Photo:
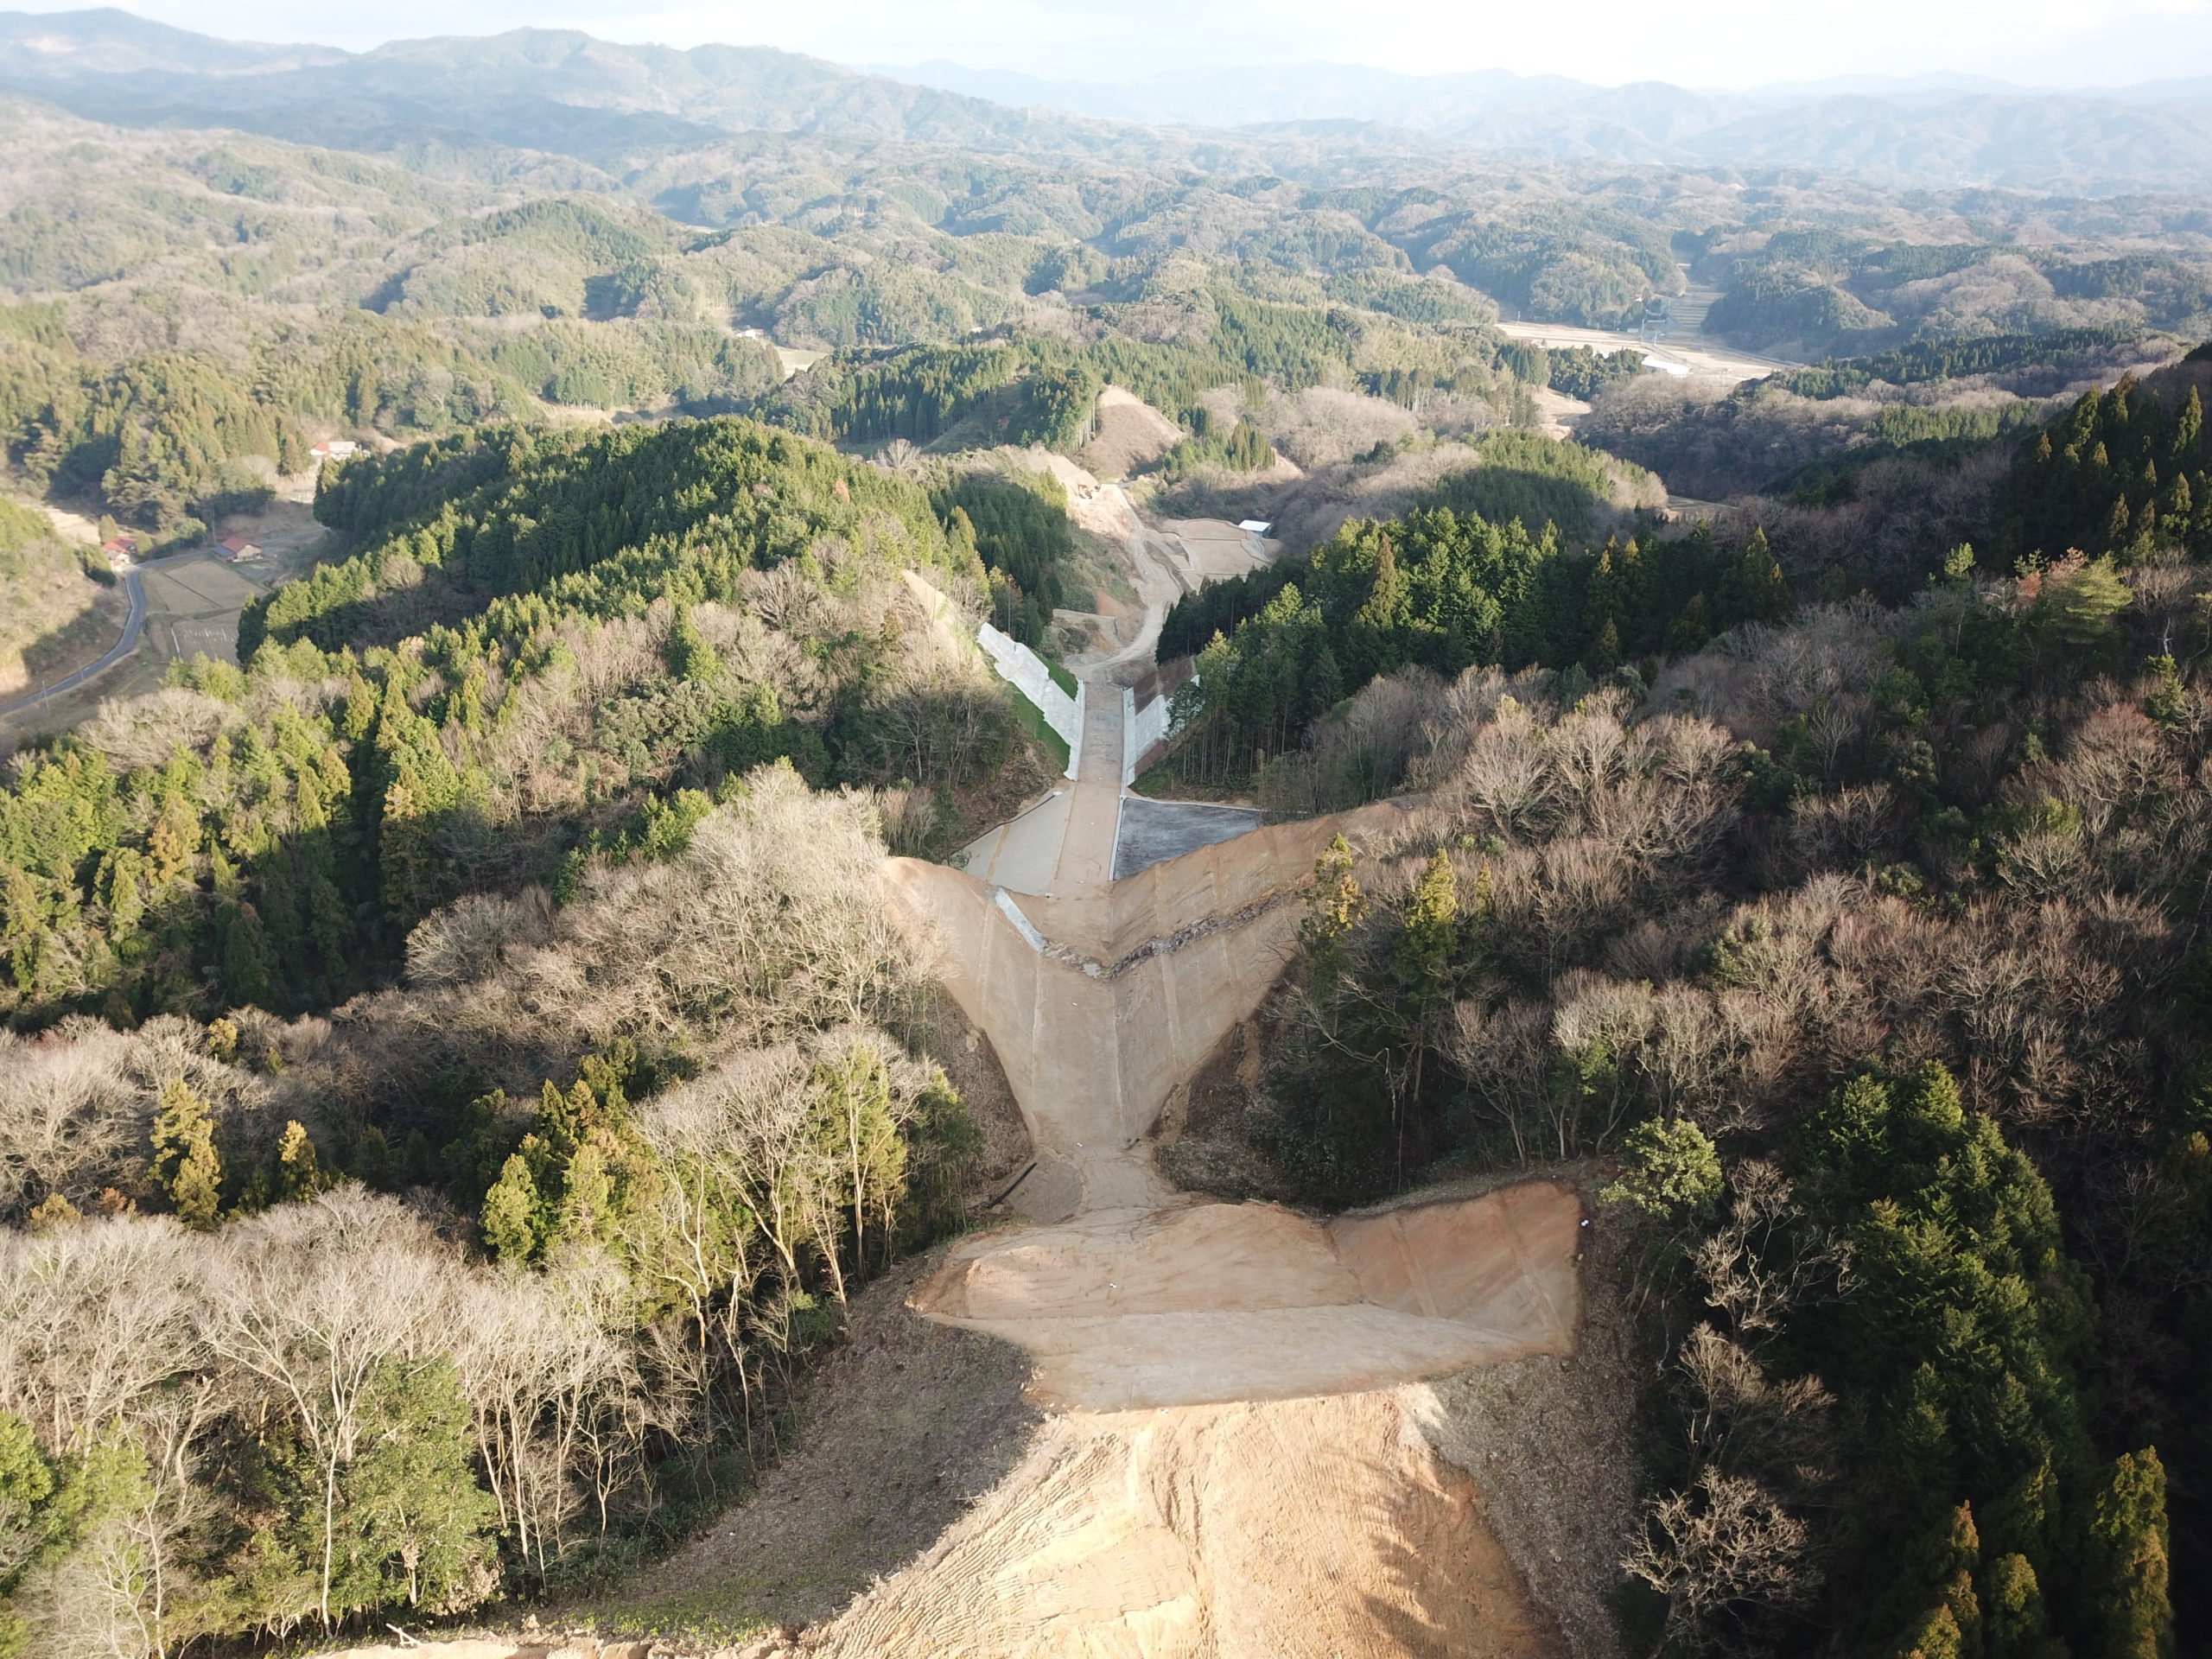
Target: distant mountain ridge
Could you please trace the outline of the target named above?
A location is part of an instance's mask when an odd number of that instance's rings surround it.
[[[1105,120],[1230,128],[1376,124],[1454,145],[1554,160],[1723,167],[1808,167],[1937,187],[1980,184],[2102,193],[2136,188],[2203,188],[2212,185],[2212,77],[2165,80],[2109,90],[2069,92],[2020,87],[1977,76],[1841,77],[1829,82],[1711,92],[1653,80],[1606,87],[1554,75],[1521,76],[1500,69],[1426,76],[1331,64],[1177,71],[1122,85],[1061,81],[933,61],[909,67],[869,67],[950,92]]]
[[[458,134],[607,163],[630,151],[710,142],[747,130],[909,140],[990,150],[1048,146],[1093,149],[1109,137],[1090,122],[1030,112],[855,71],[773,48],[709,45],[688,50],[609,43],[579,31],[526,29],[485,37],[452,36],[391,42],[366,53],[221,41],[109,9],[60,13],[0,12],[0,86],[42,98],[83,117],[124,125],[225,126],[336,148],[391,148],[427,137]]]
[[[1915,187],[1994,186],[2088,194],[2212,188],[2212,77],[2179,79],[2093,93],[2033,91],[1967,76],[1865,78],[1732,92],[1700,92],[1656,80],[1611,87],[1496,70],[1419,77],[1345,64],[1182,70],[1125,86],[1050,80],[940,62],[873,73],[766,47],[620,45],[575,30],[537,29],[392,42],[367,52],[224,41],[105,9],[62,13],[0,12],[0,85],[92,118],[131,126],[229,127],[334,148],[378,150],[454,140],[551,151],[608,168],[639,154],[708,144],[747,130],[918,143],[974,149],[1160,155],[1179,129],[1188,144],[1223,128],[1464,149],[1571,163],[1817,169]]]
[[[1973,74],[1935,73],[1907,77],[1846,74],[1817,81],[1768,84],[1744,89],[1692,88],[1658,79],[1606,86],[1554,74],[1523,75],[1501,69],[1418,75],[1357,65],[1317,63],[1276,67],[1205,67],[1162,73],[1133,82],[1074,82],[934,60],[919,65],[860,64],[868,72],[1010,105],[1058,110],[1110,120],[1226,126],[1333,118],[1378,121],[1425,131],[1450,131],[1504,109],[1544,106],[1561,99],[1602,103],[1648,99],[1656,88],[1722,120],[1775,105],[1863,98],[1912,108],[1979,98],[2142,105],[2212,105],[2212,76],[2165,79],[2109,88],[2036,87]]]

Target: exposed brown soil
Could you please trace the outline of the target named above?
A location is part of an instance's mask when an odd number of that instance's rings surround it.
[[[1077,454],[1077,458],[1091,474],[1104,480],[1120,479],[1159,460],[1184,436],[1179,425],[1124,389],[1109,386],[1101,392],[1097,406],[1096,435]]]
[[[909,1265],[855,1300],[849,1338],[803,1395],[797,1446],[736,1508],[605,1613],[635,1627],[721,1632],[754,1656],[949,1655],[968,1659],[1405,1659],[1405,1656],[1616,1659],[1603,1602],[1630,1512],[1625,1343],[1610,1318],[1585,1319],[1580,1269],[1593,1236],[1576,1181],[1478,1182],[1322,1222],[1274,1204],[1205,1202],[1170,1185],[1154,1152],[1197,1137],[1229,1152],[1262,1064],[1255,1016],[1282,969],[1303,881],[1330,834],[1388,835],[1402,815],[1395,805],[1259,830],[1108,880],[1119,795],[1119,697],[1097,696],[1087,710],[1084,759],[1043,885],[1019,898],[944,866],[888,860],[885,893],[996,1063],[969,1068],[988,1116],[1019,1107],[1038,1166],[1009,1205],[1027,1217]]]
[[[1357,1654],[1546,1659],[1567,1652],[1549,1621],[1532,1610],[1514,1567],[1490,1530],[1475,1484],[1435,1451],[1420,1426],[1428,1405],[1418,1389],[1049,1420],[1015,1472],[911,1568],[870,1592],[830,1630],[797,1649],[834,1656],[959,1655],[964,1659],[1331,1659]]]
[[[1634,1246],[1628,1227],[1599,1213],[1586,1231],[1581,1268],[1584,1311],[1575,1351],[1566,1355],[1537,1355],[1463,1371],[1430,1384],[1437,1408],[1423,1422],[1440,1452],[1471,1475],[1488,1498],[1488,1522],[1522,1574],[1533,1599],[1557,1622],[1575,1659],[1622,1659],[1617,1623],[1605,1599],[1633,1542],[1638,1459],[1632,1414],[1642,1381],[1627,1305]]]
[[[1580,1243],[1581,1199],[1571,1187],[1526,1181],[1477,1198],[1408,1205],[1323,1224],[1273,1204],[1185,1203],[1152,1211],[1109,1211],[964,1243],[911,1300],[918,1313],[1021,1344],[1037,1362],[1032,1395],[1059,1407],[1101,1410],[1286,1399],[1368,1390],[1535,1353],[1572,1351],[1579,1312],[1574,1260]]]

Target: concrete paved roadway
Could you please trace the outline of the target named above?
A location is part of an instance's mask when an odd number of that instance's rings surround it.
[[[129,615],[118,642],[99,659],[40,690],[0,705],[0,717],[10,715],[44,701],[48,697],[73,689],[99,676],[129,655],[136,647],[143,635],[147,615],[147,606],[141,572],[188,562],[207,556],[205,548],[135,563],[125,570],[123,577],[130,604]]]

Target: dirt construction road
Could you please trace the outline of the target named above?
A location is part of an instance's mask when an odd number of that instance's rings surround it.
[[[1110,881],[1108,825],[1117,823],[1122,786],[1108,758],[1120,754],[1118,699],[1090,700],[1084,771],[1071,791],[1056,874],[1046,896],[1016,895],[944,866],[894,859],[884,874],[895,916],[938,957],[938,972],[970,1020],[988,1036],[1028,1122],[1038,1163],[1013,1200],[1038,1225],[973,1240],[912,1300],[917,1312],[1020,1343],[1038,1362],[1037,1397],[1066,1407],[1101,1409],[1285,1398],[1389,1386],[1491,1359],[1572,1347],[1580,1201],[1567,1189],[1537,1185],[1378,1218],[1344,1217],[1328,1226],[1273,1205],[1202,1203],[1174,1192],[1155,1168],[1148,1139],[1164,1108],[1235,1026],[1251,1016],[1281,973],[1313,861],[1334,834],[1388,834],[1403,817],[1395,805],[1258,830]]]

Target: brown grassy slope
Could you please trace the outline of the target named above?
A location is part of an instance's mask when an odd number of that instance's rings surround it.
[[[5,700],[61,677],[108,649],[118,632],[127,602],[121,590],[97,582],[85,572],[78,554],[36,511],[0,499],[0,700]]]

